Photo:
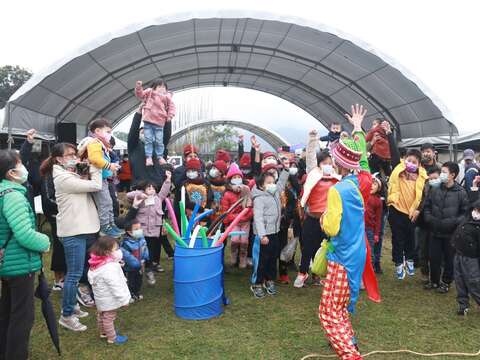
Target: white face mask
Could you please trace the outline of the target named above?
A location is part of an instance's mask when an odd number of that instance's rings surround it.
[[[429,180],[429,183],[430,187],[434,188],[438,188],[442,182],[440,178],[436,178],[438,179],[433,179]]]
[[[270,184],[266,184],[265,186],[265,190],[271,194],[274,194],[275,193],[277,189],[277,185],[272,183]]]
[[[186,175],[187,177],[188,178],[192,180],[197,178],[198,176],[198,171],[194,171],[196,170],[192,171],[187,171]]]
[[[333,174],[333,166],[330,164],[324,164],[320,166],[324,175],[329,176]]]
[[[16,183],[22,184],[26,182],[28,179],[29,173],[28,171],[22,163],[20,166],[21,167],[16,167],[14,170],[15,176],[12,175],[13,179]]]
[[[236,179],[231,179],[231,181],[230,181],[232,185],[236,185],[237,186],[242,184],[243,182],[241,178],[234,178]]]
[[[448,177],[450,176],[446,173],[443,173],[443,171],[440,175],[439,179],[440,179],[442,183],[447,183],[448,181]]]
[[[209,174],[211,178],[215,178],[219,176],[220,174],[218,170],[213,168],[211,170],[210,168]]]
[[[143,230],[141,229],[137,229],[132,231],[132,237],[136,239],[139,239],[143,237]]]
[[[480,212],[476,210],[473,210],[472,212],[472,216],[473,220],[478,221],[480,220]]]
[[[295,176],[298,172],[298,168],[294,167],[289,169],[289,174],[293,176]]]

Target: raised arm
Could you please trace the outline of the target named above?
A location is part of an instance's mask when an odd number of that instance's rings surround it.
[[[309,136],[307,141],[306,154],[306,170],[307,174],[312,170],[317,167],[316,145],[318,144],[318,134],[316,130],[312,130],[309,132]]]
[[[239,136],[238,145],[238,159],[240,160],[244,153],[244,146],[243,135],[241,135]]]
[[[396,139],[391,127],[390,123],[386,121],[382,122],[382,126],[385,130],[388,138],[390,151],[391,155],[391,162],[392,168],[395,168],[400,162],[400,154],[398,148]]]

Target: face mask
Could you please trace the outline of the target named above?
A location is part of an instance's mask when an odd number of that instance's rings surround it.
[[[216,169],[210,169],[209,174],[211,178],[215,178],[219,176],[220,175],[218,170]]]
[[[123,254],[121,250],[119,249],[118,249],[113,252],[112,257],[117,261],[121,261],[123,258]]]
[[[64,168],[68,169],[72,169],[76,168],[77,164],[77,160],[75,159],[69,159],[69,161],[68,159],[64,165]]]
[[[437,188],[439,187],[441,183],[441,179],[439,178],[435,179],[433,179],[429,180],[429,185],[433,188]]]
[[[440,175],[439,180],[440,178],[441,183],[447,183],[448,181],[448,177],[450,176],[446,173],[443,173],[443,171]]]
[[[108,132],[104,132],[102,135],[102,137],[106,142],[110,143],[110,142],[112,136],[112,134]]]
[[[415,173],[417,171],[418,167],[416,164],[410,162],[405,162],[406,170],[406,171],[410,173]]]
[[[321,166],[321,170],[322,169],[324,175],[328,176],[332,175],[333,171],[333,166],[329,164],[325,164]]]
[[[14,181],[20,184],[21,184],[25,183],[28,179],[28,175],[29,175],[28,171],[23,164],[19,165],[21,166],[14,169],[16,174],[18,174],[18,176],[14,176]]]
[[[243,169],[241,170],[242,174],[247,175],[251,173],[251,170],[249,169]]]
[[[276,184],[267,184],[265,187],[266,191],[270,193],[270,194],[274,194],[276,192],[277,188]]]
[[[237,186],[242,184],[243,183],[242,179],[238,178],[234,178],[236,179],[231,179],[231,184]]]
[[[290,168],[289,170],[289,174],[293,176],[295,176],[298,172],[298,168],[293,167],[295,168]]]
[[[472,213],[472,217],[475,221],[479,221],[480,219],[480,212],[476,210],[473,210]]]
[[[132,237],[136,239],[139,239],[143,237],[143,230],[141,229],[137,229],[132,231]]]
[[[186,175],[187,177],[188,178],[192,180],[197,178],[198,176],[198,171],[187,171]]]

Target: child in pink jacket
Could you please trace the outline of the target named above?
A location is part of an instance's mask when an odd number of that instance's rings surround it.
[[[166,122],[170,122],[175,115],[175,106],[172,100],[172,93],[168,92],[167,84],[162,80],[155,80],[150,88],[143,90],[141,81],[136,81],[135,94],[139,99],[145,103],[142,117],[144,124],[145,152],[146,162],[146,166],[153,166],[153,150],[155,149],[156,156],[161,166],[165,164],[164,153],[165,148],[164,141],[164,129]]]
[[[138,189],[127,194],[128,199],[133,201],[136,195],[142,195],[144,199],[138,209],[136,219],[141,225],[150,255],[150,260],[146,262],[146,274],[148,285],[155,285],[155,278],[153,273],[155,265],[152,260],[155,258],[155,248],[158,252],[160,248],[160,238],[163,221],[163,202],[170,192],[171,188],[171,172],[166,170],[166,178],[159,192],[157,193],[155,184],[151,182],[145,182],[139,184]]]

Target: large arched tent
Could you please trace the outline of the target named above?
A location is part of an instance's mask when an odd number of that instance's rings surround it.
[[[345,122],[344,113],[348,112],[351,104],[362,103],[368,108],[367,127],[376,116],[390,120],[403,138],[415,138],[434,135],[453,135],[457,133],[455,126],[448,121],[446,111],[439,100],[410,73],[371,46],[351,36],[326,26],[302,19],[265,13],[238,11],[210,11],[194,13],[182,13],[127,27],[121,31],[98,38],[44,71],[38,73],[13,95],[7,106],[5,127],[25,129],[34,127],[44,134],[54,134],[58,123],[77,123],[79,137],[83,136],[89,121],[101,115],[117,123],[139,104],[133,93],[134,82],[139,79],[146,83],[158,77],[165,78],[173,91],[205,86],[234,86],[260,90],[290,101],[309,113],[325,126],[336,121]]]

